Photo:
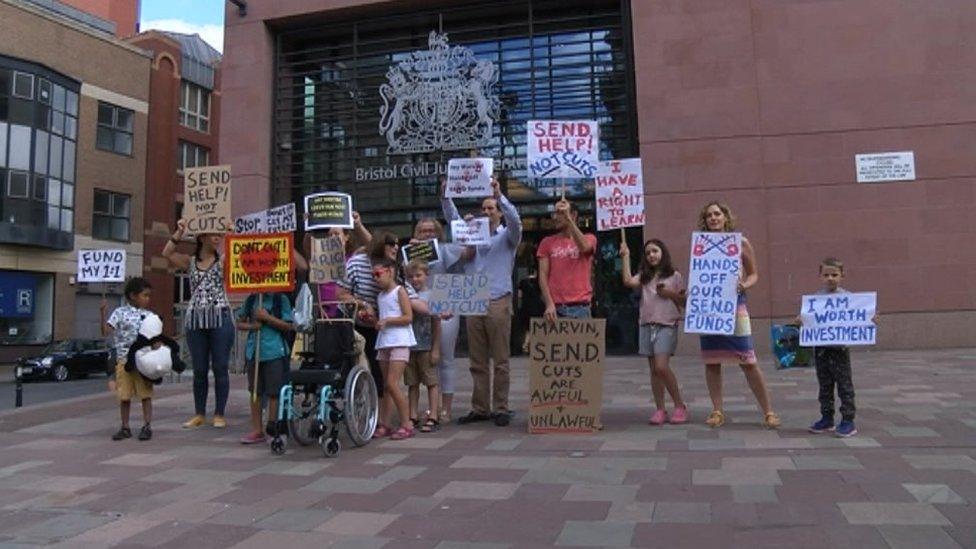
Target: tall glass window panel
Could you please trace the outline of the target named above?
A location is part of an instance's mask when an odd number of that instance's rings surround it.
[[[73,210],[67,209],[60,209],[60,229],[63,231],[73,231]]]
[[[49,133],[39,130],[35,130],[35,137],[34,162],[34,172],[40,174],[47,174],[49,143]]]
[[[61,188],[61,182],[55,179],[48,179],[47,186],[48,186],[47,199],[47,203],[51,206],[60,206]]]
[[[64,180],[73,183],[75,174],[76,146],[75,142],[68,140],[64,140],[64,158],[62,175]]]
[[[48,215],[47,224],[48,228],[55,230],[60,230],[60,208],[50,206],[46,209],[48,210]]]
[[[14,169],[29,170],[30,164],[31,128],[27,126],[17,125],[10,125],[9,148],[9,167]]]
[[[74,204],[74,186],[70,184],[64,183],[62,186],[62,191],[61,206],[66,207],[73,208]]]
[[[13,96],[31,100],[33,96],[34,76],[31,74],[14,71],[14,77]]]
[[[68,90],[66,92],[66,106],[65,111],[70,115],[76,117],[78,116],[78,94],[72,91]]]
[[[6,167],[7,163],[7,144],[8,124],[4,122],[0,122],[0,168]]]
[[[51,136],[50,149],[50,155],[49,174],[54,177],[58,178],[62,178],[62,165],[63,143],[63,138],[56,136]]]

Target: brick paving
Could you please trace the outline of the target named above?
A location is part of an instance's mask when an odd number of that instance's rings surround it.
[[[188,383],[163,387],[156,401],[155,440],[110,442],[118,411],[109,394],[0,414],[0,547],[51,545],[59,547],[334,547],[479,548],[576,546],[657,547],[806,547],[911,548],[976,547],[976,350],[854,353],[859,435],[848,440],[806,433],[805,427],[817,416],[816,383],[812,370],[766,371],[776,408],[785,422],[779,431],[766,431],[737,367],[725,369],[727,412],[732,422],[715,431],[701,424],[710,407],[700,365],[692,358],[677,357],[674,364],[694,421],[684,426],[649,427],[647,368],[639,357],[611,357],[606,364],[604,431],[592,436],[526,435],[526,378],[524,358],[513,361],[513,402],[519,413],[507,429],[491,425],[453,426],[403,442],[381,441],[356,450],[347,443],[338,459],[326,459],[317,447],[289,446],[286,456],[273,457],[265,446],[244,447],[236,442],[246,424],[244,378],[234,376],[228,430],[178,428],[193,408]],[[466,401],[464,384],[458,400]]]

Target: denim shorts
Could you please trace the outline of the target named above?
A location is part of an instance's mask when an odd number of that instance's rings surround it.
[[[639,355],[643,356],[674,355],[677,345],[677,330],[675,326],[670,326],[650,323],[652,324],[641,324],[639,330]]]
[[[586,319],[591,318],[591,309],[589,305],[556,305],[556,311],[557,317],[563,318],[582,319]]]

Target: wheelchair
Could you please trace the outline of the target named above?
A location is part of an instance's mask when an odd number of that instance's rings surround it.
[[[284,455],[289,437],[302,447],[318,443],[326,457],[336,457],[341,449],[339,438],[341,424],[353,446],[363,446],[370,441],[377,427],[379,402],[375,383],[367,364],[357,361],[361,353],[356,350],[353,320],[356,316],[330,318],[320,303],[320,318],[316,320],[312,336],[312,352],[308,351],[307,337],[303,352],[299,353],[301,364],[298,370],[290,372],[288,383],[283,386],[279,395],[277,420],[268,426],[271,452],[275,455]]]

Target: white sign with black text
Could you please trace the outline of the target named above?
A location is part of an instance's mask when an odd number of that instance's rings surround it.
[[[871,183],[897,181],[911,181],[916,180],[914,151],[903,151],[901,152],[893,152],[855,155],[857,183]]]
[[[113,282],[124,282],[126,275],[126,252],[123,248],[115,250],[79,250],[77,261],[77,282],[82,283]]]
[[[488,244],[490,241],[490,228],[489,219],[484,217],[473,218],[468,221],[462,220],[453,220],[451,223],[451,230],[454,243],[462,245],[475,245]]]

